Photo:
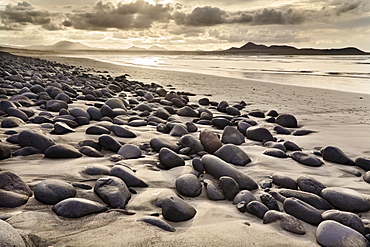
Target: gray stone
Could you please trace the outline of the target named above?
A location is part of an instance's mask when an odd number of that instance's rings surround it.
[[[214,183],[210,180],[209,179],[205,179],[203,182],[206,189],[207,197],[211,200],[224,200],[225,198],[225,197],[222,191],[219,187],[219,186]]]
[[[106,149],[111,151],[116,152],[120,149],[122,145],[119,142],[109,135],[101,135],[98,139],[99,144]]]
[[[111,98],[109,99],[105,102],[105,106],[106,105],[113,109],[118,108],[126,109],[126,107],[123,101],[119,98]]]
[[[289,214],[294,216],[297,218],[314,225],[318,225],[322,220],[321,214],[319,210],[307,203],[296,198],[288,198],[283,202],[284,211]]]
[[[256,216],[261,219],[263,219],[264,215],[269,211],[269,208],[267,207],[262,203],[258,201],[252,201],[248,203],[246,208],[248,212]]]
[[[156,114],[156,116],[164,120],[167,120],[171,115],[166,109],[162,108],[158,108]]]
[[[189,197],[196,197],[200,195],[202,191],[202,185],[198,178],[195,175],[191,174],[185,174],[180,176],[176,179],[175,184],[177,190],[181,195]]]
[[[239,185],[232,177],[227,176],[223,176],[219,178],[219,183],[222,190],[225,196],[228,200],[232,201],[237,194],[240,192]]]
[[[285,213],[280,212],[273,210],[268,210],[270,211],[266,212],[263,218],[263,224],[267,224],[275,222],[279,222],[281,228],[285,230],[296,234],[303,235],[307,232],[306,231],[304,227],[300,221],[296,218],[295,217]]]
[[[140,218],[136,221],[140,221],[145,222],[152,225],[156,226],[164,230],[171,232],[175,232],[176,230],[175,228],[165,221],[157,217],[147,216]]]
[[[307,175],[302,175],[304,176],[300,176],[297,180],[297,183],[300,189],[307,192],[313,193],[320,196],[323,189],[327,187],[326,186],[314,178]]]
[[[240,111],[236,108],[231,106],[232,107],[226,107],[225,112],[226,110],[226,113],[230,115],[234,115],[238,116],[240,115]]]
[[[185,164],[184,159],[176,153],[170,149],[165,147],[163,147],[159,152],[159,159],[161,163],[162,164],[163,164],[165,168],[170,169],[179,166],[184,166]]]
[[[322,147],[321,151],[323,159],[329,161],[340,164],[351,165],[355,165],[355,162],[352,160],[345,154],[339,148],[331,146],[327,146],[323,148]]]
[[[263,154],[274,157],[281,158],[287,158],[288,156],[285,152],[279,149],[275,148],[268,148],[270,149],[266,149],[263,153]]]
[[[87,134],[93,135],[97,135],[110,134],[110,130],[102,126],[91,126],[87,128],[85,132]]]
[[[224,130],[222,135],[221,142],[227,144],[232,144],[239,145],[245,142],[245,137],[235,128],[231,126],[226,126]]]
[[[23,120],[24,121],[28,121],[29,118],[28,118],[27,114],[26,114],[22,111],[16,108],[12,107],[11,107],[7,109],[7,112],[9,116],[11,116],[19,118]]]
[[[148,187],[148,184],[138,177],[134,172],[134,171],[125,165],[120,165],[122,164],[118,163],[109,171],[110,176],[113,176],[118,177],[123,180],[128,187]]]
[[[114,117],[114,113],[112,108],[105,104],[100,108],[100,111],[103,117],[107,117],[112,118]]]
[[[140,158],[142,155],[140,148],[134,145],[130,144],[124,144],[118,151],[117,153],[123,156],[124,158],[129,159],[133,159]]]
[[[281,126],[275,126],[274,129],[278,134],[290,135],[291,134],[290,130],[287,129]]]
[[[250,125],[250,124],[243,121],[239,121],[237,125],[237,129],[245,136],[246,136],[246,133],[247,129],[251,127],[253,125]]]
[[[0,160],[10,158],[11,154],[11,151],[8,145],[5,144],[0,142]]]
[[[77,194],[75,188],[71,185],[63,181],[51,179],[47,179],[38,183],[34,190],[34,194],[36,199],[41,202],[45,204],[50,204],[52,205],[57,203],[65,199],[73,197]]]
[[[121,126],[117,125],[111,125],[109,128],[116,136],[126,138],[134,138],[138,136],[133,132]]]
[[[99,108],[95,107],[92,106],[87,109],[88,114],[89,112],[90,118],[91,120],[95,120],[98,121],[103,117],[102,113],[101,113]]]
[[[82,157],[82,154],[74,147],[68,144],[58,144],[56,145],[50,146],[49,148],[45,150],[45,157],[48,158],[77,158]]]
[[[212,154],[222,146],[222,142],[221,141],[215,133],[209,130],[205,129],[200,132],[200,134],[199,139],[204,148],[204,150],[211,154]]]
[[[88,119],[89,120],[90,120],[90,116],[88,112],[85,110],[79,107],[75,107],[70,110],[70,114],[75,117],[84,117]]]
[[[273,183],[281,187],[292,189],[296,189],[295,190],[298,188],[295,180],[283,174],[277,173],[276,173],[272,175]]]
[[[29,147],[24,147],[15,151],[12,155],[15,156],[26,156],[36,154],[41,154],[41,151],[34,147],[28,146]]]
[[[274,210],[279,211],[279,207],[277,202],[275,198],[271,195],[267,193],[262,193],[260,196],[261,202],[265,205],[271,210]]]
[[[221,101],[217,106],[217,110],[221,112],[226,112],[226,108],[230,105],[225,101]]]
[[[100,203],[80,198],[69,198],[60,202],[53,206],[52,210],[59,216],[65,217],[68,218],[77,218],[85,216],[91,214],[103,212],[107,210],[107,207]]]
[[[169,134],[169,135],[174,136],[180,136],[180,137],[184,135],[188,134],[188,130],[187,129],[184,125],[180,124],[176,124],[171,130]]]
[[[20,118],[12,116],[4,118],[1,122],[1,128],[11,128],[18,127],[26,124],[25,123],[21,118]]]
[[[293,142],[289,141],[285,141],[284,143],[284,147],[285,146],[287,150],[292,151],[302,151],[302,150],[298,145]]]
[[[323,212],[322,215],[323,220],[333,220],[338,222],[355,230],[364,235],[366,234],[365,227],[360,217],[357,215],[353,213],[349,212],[345,212],[337,210],[330,210]]]
[[[362,246],[366,247],[370,246],[369,241],[361,234],[355,230],[351,228],[332,220],[325,220],[317,227],[316,232],[316,239],[318,243],[322,246],[328,246],[343,247],[354,246],[352,247]]]
[[[114,177],[110,177],[99,178],[95,184],[94,191],[106,204],[113,208],[124,208],[128,202],[131,198],[131,194],[129,190],[124,181],[117,177]]]
[[[56,122],[54,125],[53,135],[54,134],[61,135],[66,134],[71,132],[75,132],[72,128],[65,123],[63,122]]]
[[[233,200],[233,204],[235,205],[243,201],[247,204],[253,201],[257,201],[256,200],[255,196],[249,191],[247,190],[241,190],[236,195]]]
[[[246,136],[247,138],[252,140],[261,142],[266,141],[274,141],[274,139],[270,131],[265,128],[256,126],[251,126],[253,127],[249,127],[246,131]]]
[[[175,222],[179,222],[186,221],[191,219],[196,215],[197,211],[189,204],[183,200],[178,197],[170,196],[165,198],[162,202],[162,214],[165,219],[169,221]]]
[[[298,122],[296,118],[293,115],[289,114],[282,114],[278,116],[276,120],[276,123],[284,127],[291,128],[297,128],[298,126]]]
[[[226,144],[217,150],[214,154],[216,156],[229,163],[239,166],[244,166],[252,161],[249,157],[242,149],[235,145],[231,144]]]
[[[370,171],[370,159],[369,159],[362,157],[357,157],[355,160],[355,165],[360,167],[366,171]]]
[[[328,210],[333,208],[332,207],[326,200],[319,196],[315,194],[308,192],[296,190],[286,189],[279,189],[278,192],[285,197],[290,198],[288,197],[293,197],[301,200],[305,202],[318,209]]]
[[[198,117],[199,115],[195,110],[188,106],[185,106],[181,108],[177,111],[177,114],[180,116],[194,117]]]
[[[310,154],[300,151],[295,151],[290,154],[290,156],[291,158],[300,163],[305,165],[314,167],[318,167],[324,164],[321,160],[314,156],[315,155]]]
[[[93,157],[104,157],[104,154],[94,148],[90,146],[83,146],[78,149],[79,152],[86,155],[86,156]]]
[[[192,150],[197,153],[205,150],[204,149],[204,148],[199,139],[198,139],[192,135],[188,134],[183,136],[182,136],[179,141],[179,144],[183,147],[188,147]]]
[[[258,186],[255,181],[245,174],[240,171],[230,164],[224,161],[216,156],[210,155],[205,155],[202,157],[202,161],[204,165],[205,169],[205,171],[213,176],[218,179],[223,176],[228,176],[232,178],[238,183],[239,187],[239,189],[243,190],[245,189],[249,190],[253,190],[258,188]]]
[[[17,230],[13,228],[10,224],[2,220],[0,220],[0,247],[26,247],[26,246],[22,238],[22,237]]]
[[[11,172],[7,171],[0,171],[0,207],[9,207],[11,208],[20,206],[24,204],[28,201],[29,197],[32,196],[32,192],[26,183],[17,175]]]
[[[91,164],[84,166],[83,172],[88,175],[109,175],[111,169],[108,167],[104,165],[96,164]]]
[[[175,152],[178,152],[180,148],[179,147],[176,143],[176,142],[171,140],[170,138],[162,137],[157,137],[150,140],[150,144],[154,151],[158,152],[164,147],[168,148]]]
[[[370,203],[368,198],[356,191],[351,189],[338,187],[329,187],[322,190],[321,194],[323,198],[327,200],[330,204],[334,206],[334,207],[343,211],[356,212],[365,212],[370,210]]]
[[[212,119],[212,122],[211,120],[213,126],[219,129],[223,129],[227,126],[231,126],[233,125],[232,122],[231,122],[227,119],[223,117],[216,117]]]
[[[42,152],[43,153],[44,153],[46,149],[55,144],[51,139],[46,136],[45,135],[45,134],[38,130],[25,130],[20,133],[18,137],[18,141],[20,146],[23,147],[31,146],[36,148]]]

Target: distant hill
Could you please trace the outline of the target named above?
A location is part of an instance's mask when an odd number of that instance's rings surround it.
[[[238,48],[237,47],[233,47],[229,49],[221,51],[224,53],[250,53],[257,54],[280,55],[366,55],[367,53],[354,47],[349,47],[337,49],[321,49],[305,48],[299,49],[295,47],[291,46],[283,45],[273,45],[269,46],[263,45],[258,45],[249,41],[248,43]]]
[[[132,46],[129,48],[125,50],[130,51],[145,51],[148,49],[134,46]]]
[[[90,47],[83,44],[79,42],[61,41],[60,41],[52,45],[47,46],[41,45],[31,46],[27,47],[27,49],[36,50],[87,50],[98,49],[96,48]]]
[[[153,51],[166,51],[168,50],[164,48],[156,45],[154,45],[152,46],[146,50]]]

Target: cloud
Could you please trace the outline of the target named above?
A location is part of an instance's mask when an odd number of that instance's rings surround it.
[[[335,13],[338,15],[340,15],[347,12],[357,9],[362,3],[361,1],[355,1],[351,2],[344,2],[340,4],[340,5],[335,8]]]
[[[207,7],[198,7],[194,9],[193,10],[190,14],[187,14],[179,12],[174,12],[173,17],[175,21],[178,25],[197,26],[211,26],[219,24],[225,23],[228,14],[224,11],[217,7],[205,6]]]
[[[66,26],[70,26],[76,29],[87,30],[106,30],[112,28],[123,30],[132,29],[146,29],[152,27],[154,22],[161,22],[166,23],[172,18],[170,13],[171,9],[168,5],[159,4],[153,5],[141,0],[137,0],[136,2],[126,3],[120,3],[116,5],[110,2],[105,3],[99,2],[94,6],[93,11],[82,13],[69,14],[69,19],[62,23]]]
[[[3,27],[10,30],[14,30],[21,29],[25,26],[29,24],[34,25],[41,26],[45,29],[50,30],[58,30],[61,28],[56,23],[52,23],[53,14],[47,11],[41,10],[37,10],[29,3],[24,1],[19,3],[15,5],[9,5],[11,4],[6,5],[5,10],[0,11],[1,23]]]

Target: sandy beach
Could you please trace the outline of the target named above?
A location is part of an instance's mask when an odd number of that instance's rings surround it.
[[[180,166],[167,170],[156,168],[159,161],[158,153],[149,148],[142,150],[142,157],[133,159],[125,159],[121,161],[133,169],[138,177],[147,183],[149,187],[135,187],[130,200],[123,211],[110,208],[107,211],[78,218],[67,218],[56,215],[52,210],[52,206],[40,202],[33,196],[29,198],[26,204],[13,208],[0,207],[0,217],[20,232],[28,242],[27,246],[319,246],[316,237],[317,226],[301,221],[306,233],[302,235],[294,234],[283,229],[276,223],[266,224],[259,218],[247,212],[242,214],[231,201],[225,200],[215,201],[208,199],[204,185],[200,195],[196,197],[183,197],[186,202],[196,209],[195,218],[181,222],[168,222],[176,231],[170,232],[138,220],[147,216],[156,215],[163,220],[162,210],[154,204],[167,195],[178,195],[175,182],[179,176],[193,172],[192,160],[194,156],[186,155],[185,166]],[[196,95],[189,97],[188,105],[198,104],[198,100],[206,97],[215,102],[227,101],[230,107],[243,101],[247,104],[239,113],[246,114],[254,111],[267,112],[274,109],[280,114],[292,114],[298,121],[298,128],[287,128],[292,130],[308,130],[313,132],[303,136],[278,134],[273,128],[278,124],[265,121],[265,118],[248,116],[260,126],[267,129],[279,140],[292,141],[306,152],[319,151],[322,147],[331,146],[339,148],[352,160],[361,157],[370,158],[370,91],[359,94],[330,90],[292,86],[217,76],[217,69],[214,76],[183,72],[159,70],[109,64],[87,59],[61,57],[44,55],[34,57],[87,69],[87,73],[117,76],[128,74],[128,80],[146,83],[156,83],[168,91],[188,92]],[[323,165],[316,167],[301,164],[290,158],[279,158],[262,154],[266,149],[261,142],[245,138],[245,142],[237,146],[250,157],[251,163],[236,168],[250,177],[260,185],[260,181],[269,180],[274,173],[283,174],[295,180],[304,174],[316,179],[328,187],[340,187],[355,190],[370,199],[370,184],[362,179],[366,171],[358,166],[339,164],[325,159]],[[104,175],[89,175],[84,172],[88,166],[101,165],[111,168],[117,163],[109,159],[115,152],[102,150],[104,157],[89,157],[85,155],[80,158],[64,159],[50,159],[41,154],[25,156],[14,156],[0,161],[0,171],[9,171],[17,174],[33,191],[39,182],[48,179],[58,179],[68,183],[80,183],[94,187],[96,180]],[[80,141],[88,139],[98,140],[98,135],[86,134],[86,129],[91,126],[96,126],[100,122],[91,120],[89,125],[82,125],[74,128],[74,132],[61,135],[50,134],[52,128],[27,121],[25,125],[10,129],[19,133],[25,130],[40,129],[57,144],[69,144],[77,148]],[[154,137],[165,136],[175,142],[179,142],[180,137],[158,132],[156,126],[148,125],[138,127],[126,125],[123,126],[136,134],[136,138],[113,137],[121,142],[138,146],[149,143]],[[76,197],[104,203],[91,189],[76,188]],[[221,136],[224,130],[207,125],[195,124],[198,130],[190,134],[198,139],[200,131],[208,129]],[[95,101],[77,100],[68,104],[68,108],[80,107],[87,110]],[[9,135],[4,133],[10,128],[1,128],[0,140],[8,145],[13,152],[19,149],[19,145],[6,142]],[[370,223],[370,212],[357,212],[366,228]],[[214,117],[228,115],[207,105]],[[194,117],[173,115],[180,122],[192,121]],[[259,188],[251,191],[258,201],[264,190]],[[121,91],[127,94],[126,99],[139,99],[133,91],[127,92]],[[30,107],[36,115],[45,110],[35,105]],[[214,179],[209,173],[200,174],[200,180]],[[161,106],[158,102],[149,103],[155,111]],[[279,206],[282,212],[283,204],[279,201]],[[132,116],[123,116],[126,121]],[[54,118],[59,112],[52,112]],[[274,183],[273,189],[280,187]],[[4,120],[5,116],[0,116],[0,120]]]

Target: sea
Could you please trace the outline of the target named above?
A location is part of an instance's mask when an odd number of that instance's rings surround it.
[[[287,56],[283,55],[247,55],[243,54],[209,55],[191,55],[187,54],[183,55],[133,54],[85,54],[77,56],[120,65],[163,70],[189,72],[244,79],[249,79],[273,83],[327,89],[366,94],[370,94],[370,55],[352,56],[307,56],[291,55]]]

